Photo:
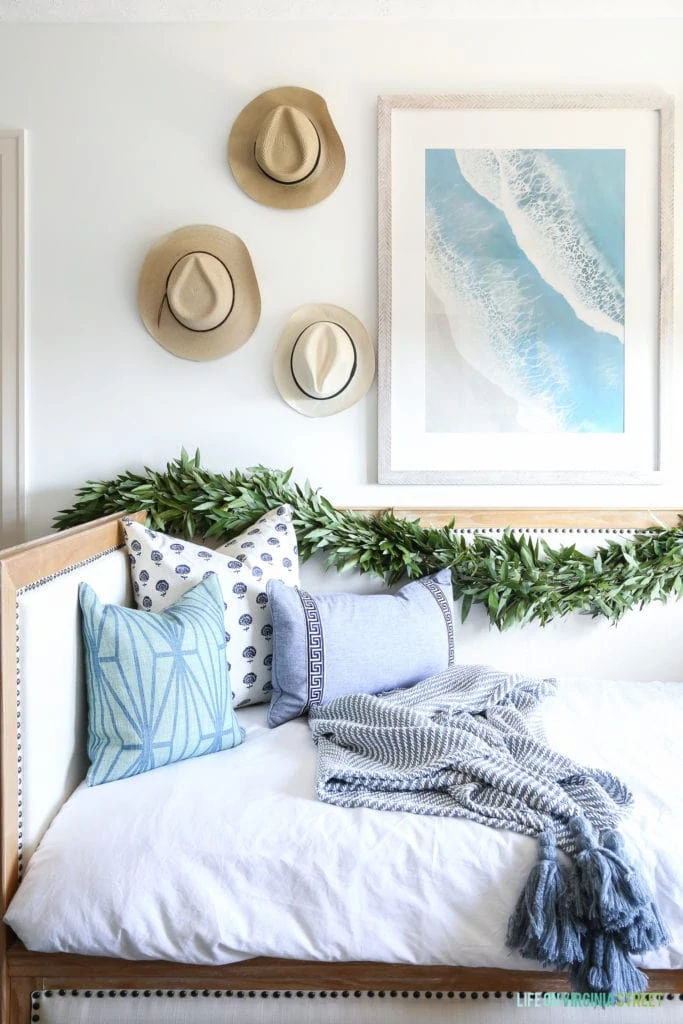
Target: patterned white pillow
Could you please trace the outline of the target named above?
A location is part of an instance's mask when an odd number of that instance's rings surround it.
[[[243,533],[215,550],[149,529],[130,519],[123,520],[126,543],[130,559],[133,588],[138,607],[154,612],[162,612],[183,594],[211,573],[215,573],[221,585],[225,607],[226,649],[234,707],[270,701],[272,687],[272,616],[265,585],[272,579],[294,586],[300,582],[295,531],[292,525],[291,506],[284,505],[269,512]]]

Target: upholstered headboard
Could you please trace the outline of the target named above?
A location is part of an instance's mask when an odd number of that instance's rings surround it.
[[[6,551],[0,557],[2,705],[2,863],[3,904],[4,908],[30,855],[55,813],[84,775],[85,702],[78,610],[78,584],[87,578],[106,600],[122,604],[131,602],[127,557],[123,549],[118,515],[105,520]]]

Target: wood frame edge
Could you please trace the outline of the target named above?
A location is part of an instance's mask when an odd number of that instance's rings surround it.
[[[138,989],[167,988],[281,991],[286,990],[437,991],[569,991],[567,972],[552,972],[535,970],[357,962],[306,961],[259,957],[225,965],[211,966],[191,965],[161,961],[133,961],[65,954],[42,954],[29,951],[16,941],[9,952],[10,975],[15,981],[22,978],[39,979],[41,989]],[[651,991],[683,993],[683,970],[648,970]]]
[[[28,542],[0,551],[0,902],[3,916],[18,885],[18,835],[19,831],[18,776],[18,744],[20,740],[17,721],[16,660],[16,594],[18,589],[45,576],[77,564],[84,559],[120,545],[122,540],[119,522],[123,515],[118,513],[72,529]],[[13,940],[11,929],[3,923],[0,927],[0,941],[1,1021],[11,1020],[16,993],[11,984],[12,977],[8,957]],[[130,516],[141,521],[145,519],[144,512]]]

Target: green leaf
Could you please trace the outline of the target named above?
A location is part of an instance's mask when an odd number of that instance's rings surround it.
[[[615,622],[625,611],[670,596],[683,597],[683,517],[673,529],[657,528],[638,531],[628,540],[609,540],[590,555],[576,550],[575,544],[552,548],[545,539],[533,540],[509,528],[497,535],[459,533],[452,522],[440,529],[422,527],[417,519],[403,520],[389,511],[370,514],[336,508],[307,481],[302,486],[292,483],[293,469],[275,470],[257,466],[221,474],[202,469],[199,449],[191,457],[183,447],[178,458],[167,463],[164,473],[145,467],[144,473],[123,472],[110,481],[88,481],[77,490],[74,505],[55,514],[54,525],[63,530],[111,513],[144,509],[149,523],[158,529],[227,540],[246,528],[267,510],[285,503],[291,504],[302,562],[317,551],[325,551],[328,566],[342,571],[351,568],[374,574],[390,583],[451,567],[454,593],[462,599],[461,617],[464,622],[474,604],[482,604],[499,630],[533,621],[544,624],[559,616],[575,613],[605,616]]]
[[[530,550],[526,542],[524,540],[519,549],[520,558],[524,565],[528,569],[534,569],[534,561]]]

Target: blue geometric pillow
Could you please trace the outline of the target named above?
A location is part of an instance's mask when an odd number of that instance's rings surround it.
[[[91,764],[85,780],[90,786],[135,775],[176,761],[234,747],[245,738],[233,712],[225,649],[223,595],[219,581],[213,573],[161,613],[155,614],[101,603],[93,589],[84,582],[79,588],[86,667],[88,706],[88,754]]]

